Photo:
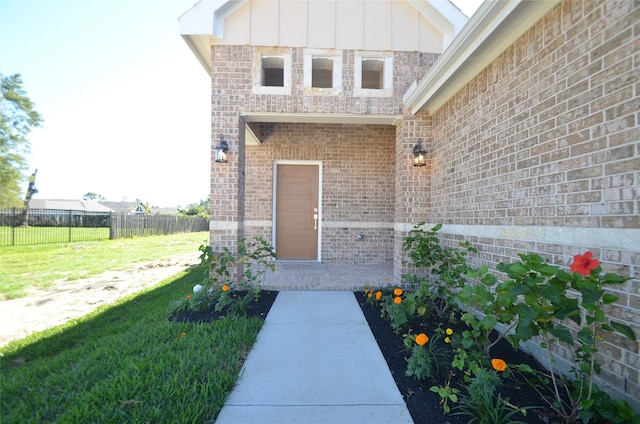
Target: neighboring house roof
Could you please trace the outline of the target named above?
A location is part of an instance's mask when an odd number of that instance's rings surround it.
[[[421,110],[433,113],[491,63],[552,9],[559,4],[561,0],[530,1],[520,0],[503,0],[499,1],[484,1],[460,33],[421,81],[410,88],[403,98],[406,107],[414,114]]]
[[[150,208],[150,213],[153,214],[164,214],[162,215],[169,214],[177,214],[179,210],[179,208],[180,207],[176,206],[174,207],[154,208]]]
[[[79,200],[44,199],[31,199],[29,206],[32,209],[46,209],[69,210],[73,210],[93,212],[113,212],[110,208],[96,202],[91,201]]]
[[[111,211],[121,213],[126,213],[135,212],[136,208],[141,205],[137,202],[108,202],[104,201],[102,202],[98,202],[102,205],[110,209]]]
[[[211,44],[302,47],[379,51],[421,51],[435,53],[442,53],[464,26],[468,18],[448,0],[382,0],[378,1],[362,0],[309,0],[303,1],[281,0],[256,1],[242,0],[223,1],[215,0],[201,0],[179,18],[180,33],[209,75],[211,64]]]

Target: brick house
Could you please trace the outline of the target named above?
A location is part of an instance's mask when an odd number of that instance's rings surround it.
[[[468,239],[478,250],[477,262],[492,264],[517,259],[517,252],[536,252],[553,262],[567,267],[573,256],[590,249],[607,270],[635,277],[615,293],[621,298],[609,311],[640,334],[640,98],[640,26],[640,3],[627,1],[486,1],[469,21],[447,1],[399,0],[338,0],[320,1],[254,0],[225,2],[202,0],[180,18],[180,33],[211,77],[212,105],[211,245],[234,249],[238,238],[260,236],[272,241],[280,258],[355,264],[393,263],[396,282],[404,272],[402,240],[416,222],[443,223],[442,237],[450,243]],[[614,338],[603,351],[602,382],[640,409],[640,357],[638,344]],[[213,162],[221,135],[228,144],[227,163]],[[419,140],[426,153],[426,166],[414,166],[413,151]]]

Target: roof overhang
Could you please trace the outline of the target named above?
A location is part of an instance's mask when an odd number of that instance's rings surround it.
[[[261,144],[261,137],[257,123],[299,123],[308,124],[312,123],[333,124],[345,124],[382,125],[397,126],[402,120],[402,115],[369,115],[335,114],[303,113],[280,113],[258,112],[244,112],[240,114],[241,121],[245,124],[245,144],[250,145],[257,145]]]
[[[406,107],[413,115],[423,109],[432,114],[483,70],[552,9],[559,4],[562,0],[507,0],[493,1],[485,0],[466,25],[420,82],[411,86],[402,99]]]
[[[231,15],[249,0],[201,0],[178,18],[180,31],[182,37],[209,76],[211,70],[211,45],[221,42],[224,38],[225,24],[225,19]],[[407,0],[413,7],[430,21],[443,35],[444,44],[443,48],[447,47],[466,24],[467,18],[458,8],[448,1],[438,0]]]

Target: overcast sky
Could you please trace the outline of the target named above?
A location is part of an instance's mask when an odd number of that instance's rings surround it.
[[[0,0],[0,70],[4,75],[21,74],[24,88],[44,120],[43,128],[37,129],[29,136],[32,146],[29,174],[37,168],[37,199],[80,199],[87,192],[97,193],[112,201],[139,199],[154,206],[164,207],[196,203],[208,196],[210,161],[210,92],[208,76],[180,36],[177,18],[195,4],[196,0]],[[455,0],[455,4],[470,17],[481,0]]]

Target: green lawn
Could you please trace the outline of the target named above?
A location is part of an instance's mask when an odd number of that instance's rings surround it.
[[[40,244],[74,242],[84,240],[108,240],[110,235],[110,227],[104,227],[97,228],[83,227],[12,227],[2,226],[0,229],[0,246],[19,246]]]
[[[192,253],[197,256],[199,246],[208,242],[208,232],[197,232],[158,236],[124,239],[41,245],[0,247],[0,295],[3,300],[26,296],[30,287],[45,288],[49,286],[57,279],[71,280],[102,273],[108,270],[122,270],[132,267],[135,263],[145,261],[167,260],[173,256]]]
[[[188,293],[195,284],[203,282],[201,270],[193,270],[164,281],[154,288],[122,300],[113,306],[106,306],[83,318],[12,343],[1,349],[0,365],[0,416],[3,423],[203,423],[214,420],[235,383],[244,358],[255,340],[263,321],[256,318],[226,318],[207,324],[173,323],[167,320],[168,303]],[[131,244],[112,248],[131,254],[138,254]],[[38,255],[33,251],[32,262],[38,262]],[[54,257],[47,250],[45,257]]]

